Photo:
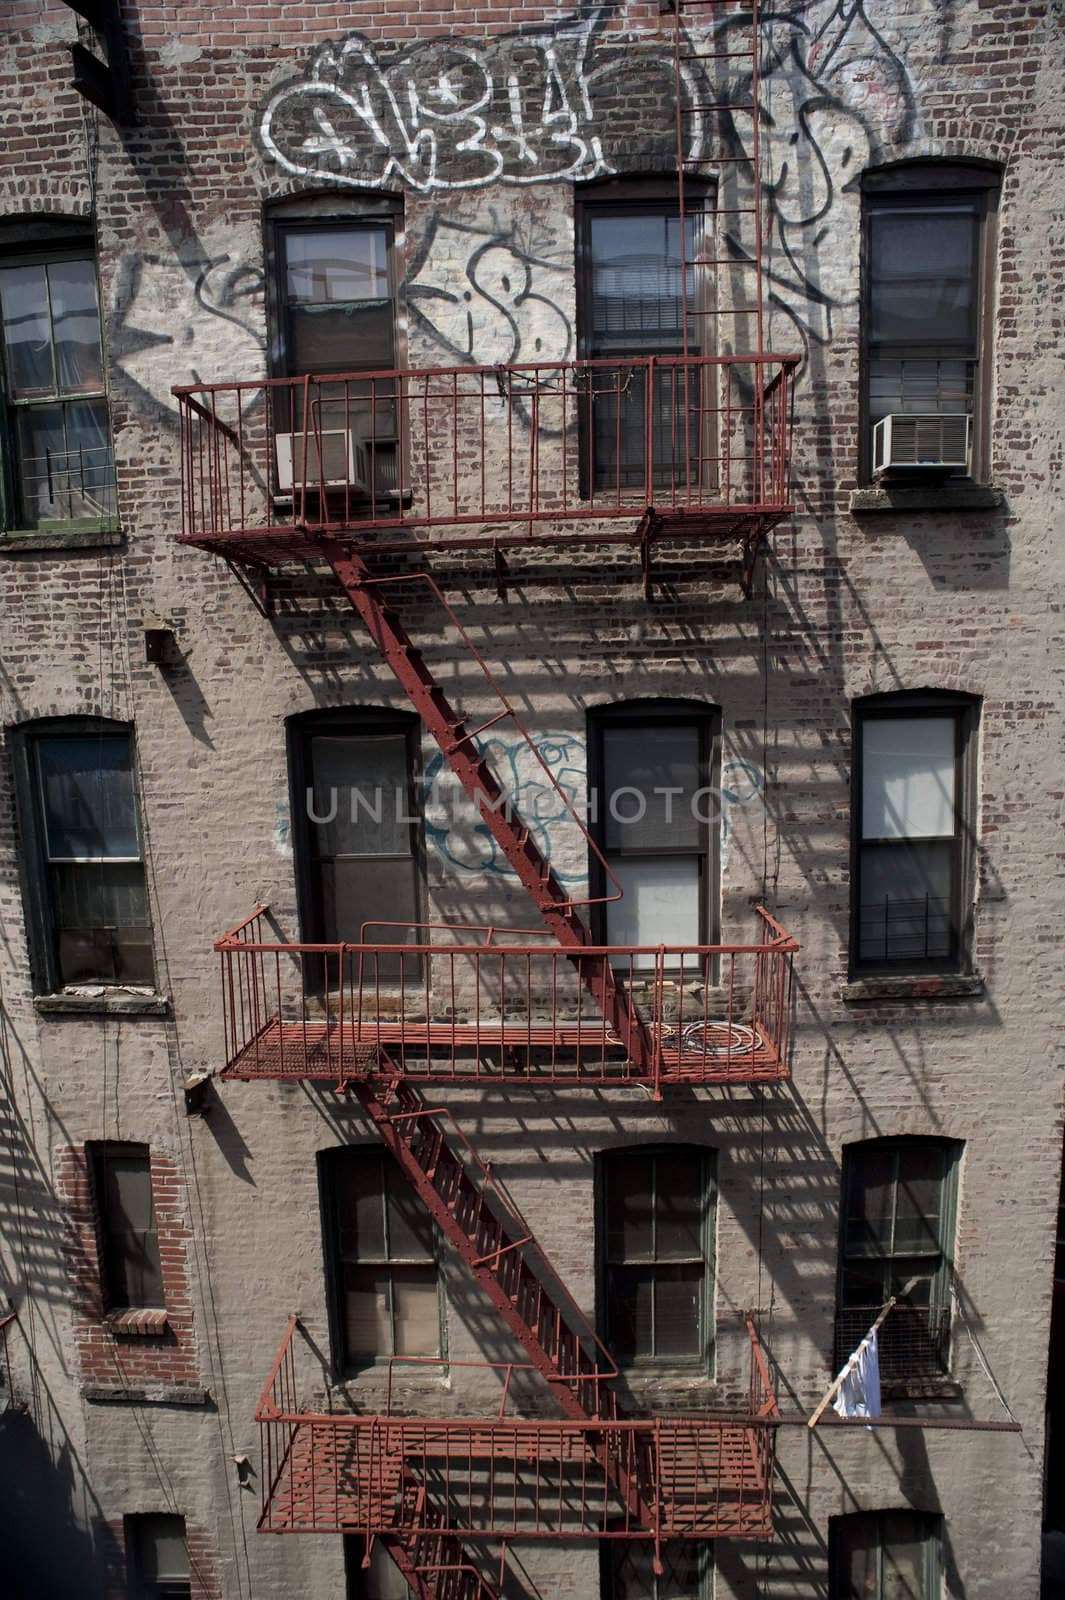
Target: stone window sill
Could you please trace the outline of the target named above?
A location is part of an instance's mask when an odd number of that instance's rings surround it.
[[[163,995],[146,991],[126,990],[101,986],[90,989],[87,985],[83,992],[67,990],[34,997],[34,1007],[40,1015],[88,1016],[167,1017],[171,1014],[170,999]]]
[[[0,556],[47,551],[61,551],[114,548],[123,545],[125,536],[119,526],[88,526],[72,524],[65,526],[9,531],[0,535]]]
[[[980,996],[985,993],[985,979],[979,974],[930,973],[919,975],[895,975],[871,976],[843,984],[839,991],[839,998],[846,1003],[894,1000],[923,1000],[932,1001]]]
[[[85,1400],[100,1403],[151,1404],[196,1407],[208,1406],[213,1402],[210,1392],[206,1387],[159,1384],[143,1386],[119,1386],[92,1384],[83,1384],[80,1393]]]
[[[963,1395],[962,1385],[955,1379],[945,1374],[938,1374],[904,1380],[883,1381],[881,1387],[881,1402],[897,1402],[948,1399],[961,1399]]]
[[[113,1335],[146,1337],[165,1335],[169,1329],[166,1309],[130,1309],[109,1314],[105,1319],[106,1326]]]
[[[1006,498],[1001,491],[987,486],[959,480],[955,483],[945,483],[923,485],[897,482],[865,486],[852,491],[849,501],[850,513],[860,515],[870,514],[943,511],[994,511],[1004,508]]]

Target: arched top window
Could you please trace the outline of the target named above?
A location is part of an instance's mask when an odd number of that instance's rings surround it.
[[[19,822],[23,845],[25,904],[35,982],[39,990],[48,991],[82,983],[153,984],[154,966],[131,726],[106,718],[48,718],[18,727],[14,738]]]
[[[970,961],[975,840],[977,696],[935,690],[866,696],[854,703],[851,969],[854,974],[966,970]]]
[[[988,465],[991,305],[994,259],[994,226],[1000,171],[991,163],[921,160],[872,169],[862,177],[863,217],[862,415],[861,462],[864,476],[917,480],[986,477]]]
[[[712,1369],[714,1338],[712,1319],[716,1204],[716,1152],[705,1147],[678,1144],[637,1146],[602,1152],[597,1159],[597,1217],[600,1325],[604,1342],[620,1364],[695,1367],[708,1372]]]

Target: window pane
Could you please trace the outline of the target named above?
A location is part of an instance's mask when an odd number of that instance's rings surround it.
[[[114,1308],[163,1308],[164,1300],[160,1257],[155,1233],[134,1233],[112,1234],[107,1244],[108,1303]]]
[[[343,1319],[345,1354],[348,1360],[382,1357],[393,1354],[389,1305],[389,1274],[387,1268],[354,1266],[349,1263],[343,1267]]]
[[[972,337],[974,301],[976,217],[971,209],[918,210],[876,211],[871,218],[870,249],[871,314],[869,335],[873,340],[900,343],[968,341]]]
[[[0,305],[2,309],[8,393],[11,399],[23,399],[56,392],[48,317],[46,272],[44,265],[27,265],[0,269]]]
[[[603,791],[598,798],[607,850],[653,849],[658,848],[700,850],[704,845],[707,826],[698,819],[693,799],[700,785],[700,736],[696,726],[646,725],[635,727],[603,727]]]
[[[407,740],[403,734],[315,736],[311,743],[313,818],[330,819],[313,824],[315,851],[319,856],[395,854],[411,853],[410,811]]]
[[[846,1231],[846,1249],[849,1254],[890,1254],[892,1247],[892,1230],[895,1188],[896,1151],[889,1147],[872,1147],[848,1155],[847,1162],[848,1213]]]
[[[103,1162],[103,1204],[108,1229],[115,1231],[151,1230],[155,1224],[150,1175],[150,1158],[146,1156],[120,1156],[108,1155]]]
[[[53,736],[37,740],[37,747],[48,856],[53,859],[75,857],[140,857],[130,743],[127,735]]]
[[[608,1544],[611,1573],[610,1600],[698,1600],[703,1592],[701,1574],[709,1554],[705,1545],[671,1541],[661,1547],[663,1573],[656,1576],[654,1569],[654,1546],[644,1541],[617,1541]]]
[[[621,1362],[653,1354],[653,1314],[654,1268],[614,1268],[608,1270],[606,1283],[607,1303],[608,1343]]]
[[[54,913],[57,926],[60,930],[91,929],[147,928],[149,919],[143,864],[137,863],[88,862],[54,867],[52,873],[55,896]]]
[[[439,1349],[439,1308],[436,1265],[392,1267],[392,1280],[394,1311],[394,1353],[398,1355],[435,1355]]]
[[[290,231],[284,237],[287,273],[286,286],[289,299],[298,303],[331,304],[389,298],[388,267],[389,229],[364,227],[352,230]]]
[[[409,1600],[410,1592],[407,1583],[380,1540],[375,1541],[368,1568],[364,1569],[362,1563],[365,1550],[365,1540],[360,1536],[348,1535],[344,1537],[346,1588],[347,1600]]]
[[[607,1258],[612,1261],[653,1260],[654,1240],[651,1199],[654,1161],[653,1156],[621,1151],[606,1158]]]
[[[379,926],[385,922],[413,923],[418,914],[415,862],[411,859],[397,861],[365,859],[339,861],[321,868],[323,926],[323,941],[359,943],[366,923],[366,942],[417,942],[416,931]],[[374,974],[383,981],[393,981],[399,977],[403,957],[382,954],[366,967],[367,982],[374,981]],[[416,980],[417,958],[407,958],[404,970],[408,981]]]
[[[106,402],[100,399],[22,408],[18,415],[18,474],[21,497],[21,518],[28,527],[44,520],[114,517],[116,505],[115,473]]]
[[[951,837],[955,836],[955,733],[955,717],[928,717],[924,718],[868,718],[862,724],[862,835],[863,839]]]
[[[95,265],[91,260],[49,263],[48,274],[51,303],[57,384],[60,393],[100,393],[104,387]]]
[[[863,961],[892,962],[951,958],[956,942],[953,924],[955,848],[950,844],[865,846],[860,853],[861,901],[860,905],[859,958]]]
[[[705,1185],[704,1162],[697,1153],[678,1151],[656,1158],[655,1256],[658,1261],[670,1259],[701,1259],[703,1255],[702,1218]]]
[[[352,367],[390,369],[394,367],[393,314],[391,304],[383,306],[337,308],[328,307],[295,309],[290,314],[289,370],[293,373],[341,373]],[[312,414],[310,426],[314,427],[316,419]]]
[[[139,1515],[128,1519],[133,1538],[136,1572],[142,1583],[154,1583],[164,1580],[184,1581],[189,1579],[189,1566],[185,1535],[185,1525],[183,1517],[171,1515]]]
[[[702,888],[699,857],[670,857],[623,860],[615,856],[609,863],[623,890],[623,899],[606,905],[606,942],[616,945],[692,945],[700,942]],[[637,961],[637,966],[654,966],[655,955],[649,954]]]
[[[870,420],[874,423],[889,414],[925,414],[972,413],[976,361],[960,359],[899,358],[880,355],[869,358],[869,402]]]
[[[658,215],[592,216],[589,221],[592,270],[591,342],[593,355],[604,355],[616,351],[627,353],[667,353],[680,348],[682,338],[680,222],[678,216],[665,211]],[[689,261],[694,255],[694,219],[687,218],[685,248]]]
[[[344,1153],[332,1161],[339,1248],[342,1258],[348,1261],[379,1261],[385,1259],[384,1205],[382,1193],[382,1156],[375,1151]]]
[[[432,1260],[434,1253],[434,1237],[431,1216],[390,1160],[385,1168],[389,1258],[395,1260],[427,1258]]]
[[[702,1310],[704,1271],[702,1264],[678,1266],[658,1266],[655,1270],[654,1306],[655,1310],[655,1357],[697,1357],[702,1351]]]

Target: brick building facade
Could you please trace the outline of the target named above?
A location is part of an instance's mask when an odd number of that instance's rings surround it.
[[[1036,1600],[1044,1513],[1055,1524],[1055,1419],[1044,1451],[1062,1129],[1057,1044],[1062,714],[1054,550],[1062,449],[1062,15],[1040,3],[808,0],[761,17],[757,123],[749,111],[752,16],[735,3],[682,7],[682,42],[655,3],[548,8],[123,3],[132,114],[107,117],[71,86],[75,41],[103,60],[104,38],[65,4],[10,0],[0,24],[0,304],[4,317],[0,607],[0,1282],[18,1315],[4,1330],[12,1384],[0,1444],[13,1594],[396,1595],[406,1559],[422,1596],[911,1597]],[[883,1301],[910,1286],[881,1335],[885,1411],[935,1426],[799,1427]],[[299,1319],[271,1395],[314,1415],[529,1422],[530,1433],[440,1441],[365,1429],[308,1432],[254,1417],[291,1318]],[[476,1193],[499,1186],[464,1255],[401,1179],[463,1150]],[[435,1494],[470,1537],[408,1539],[389,1564],[385,1524]],[[499,1262],[524,1225],[549,1298],[526,1315]],[[480,754],[515,800],[521,828],[463,802]],[[392,1163],[398,1105],[447,1136],[443,1152]],[[922,415],[944,466],[877,471]],[[621,1369],[598,1411],[566,1361],[611,1360]],[[650,1417],[682,1431],[648,1443],[649,1479],[623,1455]],[[702,806],[678,821],[647,798],[654,775]],[[386,793],[384,820],[342,808],[354,779]],[[748,1314],[783,1421],[766,1428],[763,1395]],[[602,955],[574,961],[574,904]],[[300,941],[364,954],[275,953]],[[542,1304],[566,1307],[552,1350]],[[531,1509],[538,1474],[557,1516]],[[770,1528],[764,1450],[775,1439]]]

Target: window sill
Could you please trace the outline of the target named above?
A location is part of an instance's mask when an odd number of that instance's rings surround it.
[[[866,486],[852,491],[849,501],[849,512],[858,515],[888,513],[943,511],[995,511],[1005,507],[1005,497],[1002,491],[968,481],[923,485],[888,483]]]
[[[171,1004],[169,998],[157,993],[100,986],[85,986],[84,991],[66,990],[34,996],[34,1007],[40,1015],[155,1017],[165,1018],[171,1016]]]
[[[204,1407],[212,1404],[211,1392],[203,1387],[160,1384],[147,1386],[120,1386],[85,1384],[81,1388],[81,1397],[88,1401],[99,1403],[130,1404],[151,1404],[193,1407]]]
[[[881,1381],[881,1402],[898,1402],[947,1399],[961,1399],[963,1395],[962,1385],[955,1379],[945,1374]]]
[[[928,973],[924,974],[870,976],[845,983],[840,987],[839,998],[846,1003],[891,1000],[938,1000],[979,996],[985,993],[985,980],[981,974]]]
[[[72,524],[44,529],[13,530],[0,534],[0,555],[13,555],[43,551],[58,551],[111,548],[124,544],[125,535],[117,525],[88,527]]]
[[[168,1321],[166,1309],[130,1309],[108,1314],[105,1318],[105,1325],[112,1334],[122,1336],[155,1337],[165,1335],[168,1331]]]

